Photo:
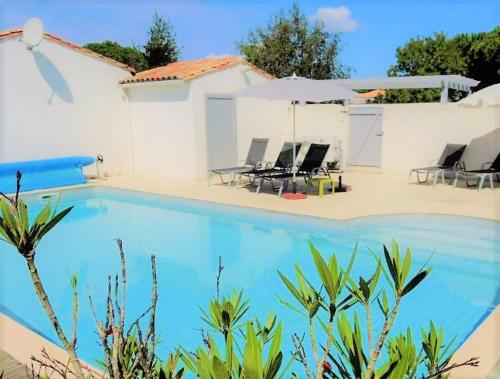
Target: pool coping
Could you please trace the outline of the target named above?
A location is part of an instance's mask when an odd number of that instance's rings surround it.
[[[0,311],[0,330],[9,332],[0,334],[0,349],[8,354],[18,362],[31,368],[31,356],[41,358],[41,349],[45,349],[49,356],[54,359],[64,362],[68,362],[68,355],[65,350],[53,342],[7,315]],[[92,371],[99,374],[102,372],[94,366],[81,359],[82,364],[87,367]]]
[[[406,175],[371,174],[346,171],[343,176],[353,187],[352,191],[327,195],[323,199],[316,196],[310,196],[305,200],[283,200],[271,192],[257,194],[243,186],[237,189],[226,185],[210,184],[205,180],[196,181],[190,180],[174,180],[157,176],[139,175],[126,175],[91,181],[103,186],[200,200],[258,209],[339,220],[348,220],[375,215],[404,214],[412,213],[427,214],[444,214],[500,221],[500,209],[493,205],[500,203],[500,190],[476,191],[464,188],[455,188],[449,185],[430,186],[408,183]]]
[[[215,205],[220,204],[227,206],[238,207],[248,210],[256,210],[268,212],[274,214],[285,214],[288,216],[304,216],[325,221],[329,220],[340,221],[351,221],[364,220],[377,217],[392,216],[417,215],[426,216],[438,216],[461,217],[486,221],[491,221],[500,223],[500,218],[493,218],[467,215],[458,213],[428,212],[395,212],[375,214],[369,214],[352,217],[332,217],[288,210],[274,209],[264,206],[253,206],[231,202],[203,198],[178,194],[172,194],[157,190],[151,190],[132,188],[115,184],[107,184],[106,181],[94,179],[86,184],[50,188],[52,189],[44,189],[22,192],[22,195],[31,196],[35,196],[39,194],[63,191],[69,191],[81,189],[104,188],[114,189],[120,191],[128,191],[136,193],[142,193],[186,200],[193,200]],[[6,194],[10,196],[14,194]]]

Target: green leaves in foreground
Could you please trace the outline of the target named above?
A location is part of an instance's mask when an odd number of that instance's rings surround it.
[[[412,255],[409,248],[401,255],[398,243],[394,240],[389,248],[383,245],[383,259],[374,254],[374,270],[369,277],[359,276],[357,281],[351,277],[357,250],[356,244],[346,268],[340,267],[334,254],[325,259],[314,246],[310,244],[311,255],[316,271],[315,277],[310,279],[306,277],[299,265],[294,265],[295,283],[281,272],[277,272],[289,292],[307,314],[309,329],[309,336],[313,359],[300,360],[304,366],[308,378],[357,379],[388,379],[415,378],[419,366],[425,362],[431,372],[437,372],[445,367],[449,361],[449,356],[443,356],[439,349],[443,342],[442,336],[432,325],[430,330],[424,337],[423,353],[419,353],[410,330],[395,336],[391,334],[402,299],[420,285],[430,272],[429,268],[423,268],[412,274]],[[375,301],[383,316],[381,324],[376,325],[373,321],[381,318],[375,317],[371,306]],[[358,310],[348,314],[348,309],[360,303],[364,316],[360,318]],[[330,319],[325,323],[321,318],[320,310],[325,310]],[[302,345],[296,349],[300,358]],[[315,323],[320,324],[322,328],[316,331]],[[295,310],[289,303],[280,301]]]
[[[201,378],[225,379],[234,378],[243,378],[270,379],[280,377],[279,372],[282,368],[283,354],[281,350],[282,336],[282,326],[280,322],[276,327],[270,340],[270,346],[266,355],[265,350],[266,343],[251,321],[245,323],[243,335],[244,347],[242,354],[238,354],[236,350],[236,344],[232,336],[226,343],[226,354],[225,356],[219,348],[216,339],[211,335],[206,338],[206,347],[198,347],[194,353],[184,350],[182,358],[187,368],[197,376]]]
[[[454,345],[455,337],[447,344],[444,343],[444,331],[443,327],[438,330],[432,322],[430,321],[429,330],[422,329],[421,333],[422,339],[422,346],[425,357],[425,362],[427,369],[430,374],[433,374],[441,370],[448,365],[454,352],[452,348],[453,343]]]
[[[6,242],[12,245],[26,258],[31,257],[35,254],[34,250],[43,237],[53,228],[74,208],[70,207],[58,213],[52,207],[48,202],[37,215],[31,225],[30,224],[27,203],[22,199],[18,199],[16,195],[16,200],[11,200],[5,197],[0,198],[0,238]]]
[[[281,350],[282,338],[282,324],[276,321],[276,317],[272,312],[264,324],[257,320],[242,320],[249,308],[249,301],[244,299],[242,292],[233,291],[231,295],[212,299],[209,305],[208,311],[201,309],[202,319],[212,330],[208,332],[202,331],[204,345],[197,348],[193,353],[184,349],[181,354],[186,368],[198,377],[209,379],[228,379],[232,378],[259,379],[270,379],[282,377],[288,369],[292,361],[283,369],[283,354]],[[223,348],[218,347],[222,340]]]
[[[265,343],[263,339],[259,337],[251,322],[247,322],[245,337],[246,337],[246,343],[243,356],[243,368],[245,373],[245,377],[260,379],[271,379],[276,377],[281,366],[283,358],[283,353],[281,352],[282,332],[282,325],[279,323],[272,339],[270,348],[266,360],[263,360],[264,347]]]
[[[327,263],[316,248],[310,242],[310,247],[311,255],[315,265],[316,271],[322,285],[321,289],[317,290],[304,275],[300,266],[295,264],[295,274],[297,282],[295,286],[291,280],[280,271],[278,273],[281,279],[289,291],[302,307],[307,311],[309,318],[314,318],[320,308],[324,309],[328,312],[330,321],[332,321],[337,311],[346,309],[353,305],[351,294],[339,301],[339,298],[342,292],[346,287],[346,282],[354,263],[357,249],[357,244],[354,249],[350,261],[346,270],[340,269],[335,255],[331,255]],[[327,296],[322,296],[320,290],[324,288]]]
[[[414,378],[421,360],[421,355],[417,354],[417,350],[411,330],[407,329],[406,333],[401,333],[398,335],[389,339],[387,343],[387,352],[388,356],[386,362],[377,371],[377,378],[383,379]]]
[[[390,276],[387,275],[387,271],[383,270],[389,282],[398,295],[402,297],[406,295],[422,282],[430,272],[430,269],[421,269],[417,274],[407,281],[410,271],[412,263],[412,257],[411,250],[408,248],[403,258],[400,252],[398,243],[393,240],[392,247],[390,252],[384,244],[384,256],[387,268],[389,272]]]
[[[230,296],[224,296],[221,300],[214,298],[209,305],[209,312],[207,313],[201,307],[200,309],[202,313],[202,320],[206,322],[209,326],[223,334],[226,339],[231,330],[238,328],[237,324],[249,309],[249,301],[242,299],[243,294],[241,290],[239,293],[234,290]]]

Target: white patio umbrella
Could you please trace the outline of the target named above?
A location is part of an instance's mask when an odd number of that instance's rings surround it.
[[[500,105],[500,84],[496,84],[482,89],[474,93],[459,101],[457,104],[464,106],[475,106],[473,107],[482,106],[496,106]]]
[[[347,100],[359,97],[359,94],[349,89],[334,84],[333,80],[315,80],[294,76],[276,79],[252,86],[233,92],[234,97],[242,97],[255,98],[273,101],[291,101],[293,109],[293,191],[296,192],[296,155],[295,146],[296,138],[295,109],[296,103],[317,102],[315,103],[336,100]]]

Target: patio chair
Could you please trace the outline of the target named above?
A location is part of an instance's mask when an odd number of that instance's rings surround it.
[[[475,186],[476,184],[478,187],[478,191],[482,189],[485,179],[487,178],[489,179],[490,187],[494,190],[493,175],[495,175],[498,183],[500,180],[500,152],[493,162],[484,162],[480,169],[476,170],[458,170],[455,174],[453,185],[456,187],[458,179],[461,177],[465,179],[466,186],[470,187],[468,180],[472,179],[476,180]]]
[[[265,168],[260,168],[245,172],[244,172],[239,175],[248,177],[254,179],[259,176],[272,174],[277,173],[283,173],[291,169],[293,162],[293,142],[285,142],[273,166],[267,164]],[[303,144],[295,142],[295,148],[296,154],[297,156]],[[252,183],[254,180],[251,180]]]
[[[312,143],[309,148],[303,160],[297,169],[295,174],[296,178],[304,178],[305,181],[312,179],[321,171],[326,176],[330,176],[327,170],[322,167],[323,162],[330,146],[329,144],[316,144]],[[275,180],[279,183],[279,187],[274,187],[272,188],[278,192],[278,196],[281,196],[282,192],[288,185],[289,180],[293,178],[293,174],[294,167],[283,173],[274,173],[261,175],[258,177],[259,181],[256,192],[259,194],[264,181],[268,181],[272,184]]]
[[[262,165],[263,160],[268,143],[269,139],[259,138],[253,138],[251,142],[245,163],[243,166],[233,167],[228,168],[214,169],[210,170],[210,174],[214,174],[219,175],[223,184],[224,184],[224,180],[223,175],[231,174],[231,176],[228,182],[229,187],[235,180],[236,176],[241,173],[254,170]]]
[[[464,152],[467,145],[457,144],[447,144],[437,163],[433,165],[432,160],[428,167],[416,168],[410,170],[408,181],[410,182],[413,173],[416,173],[418,183],[427,183],[430,174],[433,178],[433,187],[437,184],[438,179],[441,178],[443,183],[445,183],[445,172],[450,170],[454,172],[458,170],[461,163],[460,160]],[[425,179],[422,180],[419,176],[425,174]]]

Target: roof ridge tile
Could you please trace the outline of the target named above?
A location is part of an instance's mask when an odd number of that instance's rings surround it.
[[[122,84],[163,80],[172,80],[171,78],[178,80],[189,80],[220,70],[230,67],[237,64],[243,64],[248,66],[257,72],[269,78],[274,78],[273,76],[247,62],[238,56],[223,56],[221,57],[209,57],[201,59],[173,62],[167,65],[158,67],[140,72],[132,77],[126,78],[119,82]]]
[[[135,73],[135,69],[123,63],[95,52],[73,43],[55,35],[47,32],[43,34],[43,38],[53,42],[80,52],[84,54],[113,65],[123,69],[131,73]],[[0,40],[2,40],[22,35],[22,28],[15,28],[7,30],[0,31]]]

